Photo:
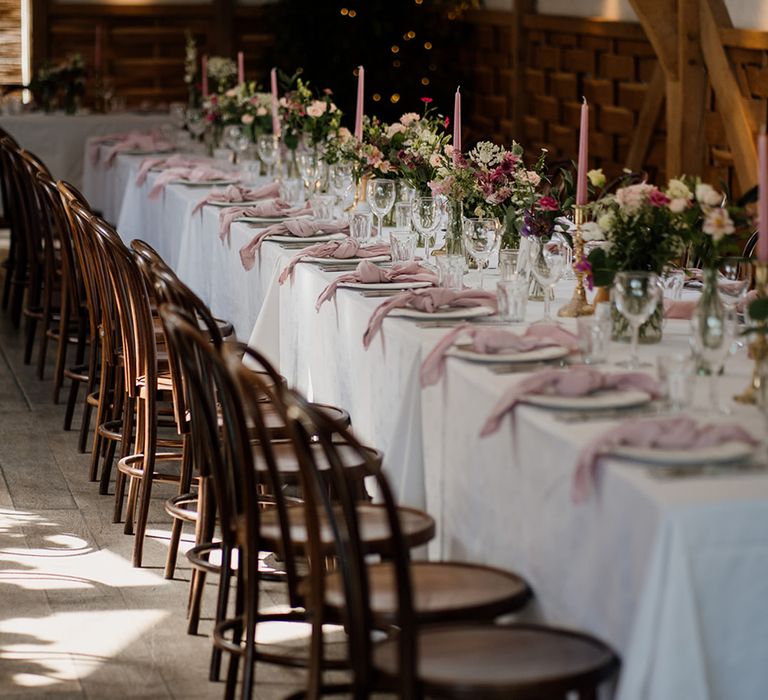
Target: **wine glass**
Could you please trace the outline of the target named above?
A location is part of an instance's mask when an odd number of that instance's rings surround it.
[[[203,111],[199,109],[188,109],[186,112],[186,125],[188,130],[195,138],[198,143],[205,132],[207,124],[205,115]]]
[[[621,366],[632,369],[636,369],[642,366],[649,366],[650,363],[641,363],[638,356],[638,347],[640,326],[648,320],[654,312],[662,298],[662,288],[658,275],[654,273],[638,271],[623,271],[615,275],[612,291],[612,297],[618,311],[624,316],[631,326],[632,330],[631,355],[629,360],[617,363]]]
[[[183,102],[172,102],[169,106],[169,117],[174,127],[178,130],[183,130],[186,120],[186,108]]]
[[[562,241],[558,240],[543,241],[539,239],[529,239],[530,243],[528,248],[529,260],[529,269],[539,283],[544,289],[544,317],[536,323],[554,323],[555,319],[551,316],[551,292],[563,274],[567,259],[567,252]]]
[[[232,124],[225,127],[224,132],[224,136],[225,142],[234,155],[235,162],[239,162],[242,156],[248,148],[250,144],[250,139],[246,131],[242,126],[236,124]]]
[[[709,399],[707,407],[721,413],[729,414],[731,410],[722,404],[718,388],[718,377],[728,356],[731,351],[733,342],[737,332],[737,324],[735,311],[726,309],[724,313],[707,315],[700,313],[694,314],[691,323],[692,334],[690,339],[691,347],[699,362],[701,369],[709,375]]]
[[[262,134],[257,137],[256,146],[258,155],[267,168],[267,176],[272,178],[274,173],[274,166],[277,161],[279,153],[279,146],[276,136],[269,134]]]
[[[471,218],[463,220],[463,232],[466,249],[478,265],[479,275],[479,289],[483,290],[483,271],[486,263],[499,244],[501,228],[499,220],[495,218]]]
[[[719,261],[718,269],[717,284],[720,298],[724,307],[730,311],[736,311],[738,305],[745,297],[751,283],[752,267],[749,260],[739,257],[726,257]]]
[[[396,193],[396,181],[378,178],[369,180],[367,187],[367,196],[368,202],[372,210],[377,217],[378,221],[376,237],[381,240],[383,228],[383,217],[387,215],[394,204]]]
[[[442,208],[440,200],[432,196],[414,197],[411,206],[411,217],[415,227],[424,240],[424,259],[428,264],[430,256],[431,248],[434,243],[435,234],[442,221]]]
[[[297,162],[300,174],[302,178],[307,195],[310,196],[314,191],[319,173],[319,160],[316,154],[311,151],[304,151],[300,150],[297,155]]]
[[[352,166],[348,163],[344,163],[340,162],[335,164],[330,168],[329,179],[330,192],[335,195],[337,201],[336,206],[340,218],[344,207],[344,203],[353,186],[354,180]]]

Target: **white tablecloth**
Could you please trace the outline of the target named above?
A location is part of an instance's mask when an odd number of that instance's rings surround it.
[[[439,535],[431,550],[433,556],[460,558],[513,568],[528,578],[537,594],[537,615],[549,622],[583,628],[609,641],[624,658],[618,697],[623,700],[700,698],[763,699],[768,697],[768,478],[765,474],[660,480],[647,468],[603,459],[599,492],[584,504],[571,501],[571,479],[579,448],[606,423],[565,424],[556,420],[551,412],[524,407],[494,435],[480,440],[479,428],[503,390],[521,375],[499,375],[452,358],[440,385],[421,391],[416,377],[421,360],[446,329],[420,329],[406,320],[386,319],[383,335],[365,352],[360,341],[371,312],[381,300],[363,298],[352,290],[339,290],[336,301],[314,312],[314,299],[333,276],[307,264],[298,265],[292,282],[279,287],[275,276],[294,253],[266,242],[252,272],[242,270],[237,251],[255,232],[241,223],[233,226],[231,243],[218,241],[215,209],[208,207],[201,216],[188,216],[201,191],[169,186],[162,199],[151,203],[129,177],[117,225],[126,240],[139,236],[156,246],[217,314],[234,320],[240,338],[251,332],[251,342],[279,362],[281,373],[314,399],[339,404],[350,411],[357,434],[386,452],[386,468],[403,503],[426,507],[437,518]],[[646,357],[686,345],[687,324],[669,321],[662,346],[641,349]],[[722,391],[728,396],[745,385],[750,366],[743,357],[730,360]],[[755,409],[736,407],[735,419],[759,434],[762,424]],[[626,353],[626,347],[614,345],[614,354]]]
[[[79,188],[83,187],[83,167],[86,140],[90,137],[134,130],[145,131],[169,122],[168,114],[138,114],[128,113],[76,115],[67,115],[63,113],[32,113],[12,116],[0,116],[0,126],[11,134],[21,146],[41,158],[56,179],[64,179]]]

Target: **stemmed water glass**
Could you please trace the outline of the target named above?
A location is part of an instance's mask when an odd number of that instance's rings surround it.
[[[387,215],[393,206],[396,195],[396,184],[394,180],[377,178],[369,181],[367,187],[367,199],[372,211],[377,217],[377,231],[376,236],[381,241],[383,228],[383,217]]]
[[[329,174],[329,188],[331,192],[336,198],[336,205],[339,217],[341,217],[345,199],[353,186],[354,179],[351,165],[347,163],[337,163],[331,166]]]
[[[536,323],[554,323],[555,319],[551,316],[551,297],[554,287],[562,276],[566,266],[567,258],[567,251],[564,243],[560,240],[543,241],[539,239],[529,239],[530,243],[528,248],[529,260],[529,269],[544,290],[544,317]]]
[[[612,291],[612,298],[619,312],[626,318],[632,329],[631,354],[629,360],[618,363],[622,367],[636,369],[642,366],[649,366],[650,363],[641,363],[638,354],[639,331],[641,326],[649,319],[656,309],[662,298],[663,292],[658,275],[654,273],[638,271],[623,271],[615,275]]]
[[[257,137],[256,148],[260,159],[265,165],[267,169],[267,176],[272,178],[274,174],[274,166],[277,161],[279,153],[279,146],[277,138],[271,134],[262,134]]]
[[[320,171],[320,163],[319,159],[315,153],[310,151],[299,151],[297,155],[297,162],[300,174],[302,178],[307,195],[310,196],[314,192]]]
[[[724,307],[730,311],[735,311],[738,305],[745,297],[751,283],[752,265],[748,259],[737,257],[726,257],[719,261],[718,269],[717,284],[720,298]]]
[[[431,251],[431,247],[434,243],[435,234],[441,223],[442,217],[442,208],[440,200],[431,196],[424,196],[422,197],[414,197],[411,206],[411,218],[415,227],[424,240],[424,259],[428,264]]]
[[[234,124],[226,126],[224,132],[225,142],[234,155],[235,161],[239,163],[243,155],[250,145],[250,139],[246,131],[242,126]]]
[[[186,110],[186,125],[188,130],[195,138],[198,143],[205,132],[207,125],[205,115],[202,110],[194,108]]]
[[[731,350],[737,331],[737,324],[735,311],[726,309],[724,313],[715,315],[694,314],[690,324],[692,332],[690,341],[693,352],[704,366],[702,368],[709,374],[709,399],[707,407],[721,413],[730,413],[729,409],[722,404],[718,388],[718,377]]]
[[[501,228],[499,220],[495,218],[470,218],[463,221],[463,232],[466,250],[477,263],[479,274],[479,289],[483,290],[483,271],[486,263],[499,244]]]

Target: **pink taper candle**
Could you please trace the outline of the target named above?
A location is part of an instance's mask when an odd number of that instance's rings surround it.
[[[271,102],[272,120],[273,134],[279,138],[281,134],[281,130],[278,112],[278,99],[277,76],[276,68],[272,68],[270,76],[271,84]]]
[[[358,82],[357,95],[356,114],[354,135],[356,139],[361,141],[363,138],[363,126],[364,92],[364,70],[363,66],[359,66],[358,71]]]
[[[237,53],[238,73],[238,83],[242,85],[245,81],[244,62],[244,55],[242,51]]]
[[[576,205],[586,205],[588,198],[587,177],[588,157],[589,117],[589,109],[585,98],[581,108],[581,115],[578,159],[577,182]]]
[[[453,164],[457,165],[462,150],[461,133],[462,126],[461,121],[461,100],[460,87],[458,87],[455,94],[453,125]]]
[[[759,174],[758,227],[759,233],[757,251],[759,263],[768,263],[768,137],[765,132],[765,127],[759,136],[758,141],[759,163]]]
[[[208,59],[207,55],[203,55],[201,61],[201,73],[202,95],[204,99],[208,97],[208,70],[207,63]]]

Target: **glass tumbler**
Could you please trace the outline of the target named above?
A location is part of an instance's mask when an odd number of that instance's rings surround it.
[[[415,256],[418,236],[417,234],[408,230],[393,230],[390,234],[391,258],[393,262],[409,262],[414,260]]]
[[[529,289],[529,283],[528,279],[521,276],[515,279],[509,280],[503,280],[497,283],[497,293],[498,309],[499,315],[502,320],[514,323],[521,323],[525,322]]]
[[[357,212],[353,212],[350,218],[350,237],[362,244],[370,240],[371,236],[372,222],[372,215],[368,212]]]
[[[463,281],[466,261],[464,255],[442,255],[436,256],[438,271],[438,285],[441,287],[460,291],[463,287]]]

